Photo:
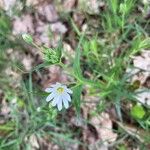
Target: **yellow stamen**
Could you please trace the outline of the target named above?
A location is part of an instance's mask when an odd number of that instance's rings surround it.
[[[58,89],[57,87],[57,92],[60,94],[64,92],[64,88],[60,87]]]

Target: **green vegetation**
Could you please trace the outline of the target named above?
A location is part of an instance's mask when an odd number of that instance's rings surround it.
[[[144,19],[143,15],[137,15],[137,8],[142,2],[135,0],[125,0],[120,2],[120,0],[108,0],[105,7],[107,7],[98,15],[96,15],[97,19],[98,27],[96,28],[91,25],[91,16],[87,14],[86,17],[88,29],[84,32],[79,28],[70,16],[67,18],[60,18],[67,20],[72,31],[74,32],[77,44],[75,48],[75,54],[74,59],[69,58],[69,64],[63,63],[63,53],[64,55],[63,42],[69,37],[62,37],[57,47],[51,48],[41,45],[39,46],[32,38],[33,35],[24,35],[22,40],[21,36],[14,36],[12,33],[12,28],[11,19],[4,11],[0,10],[0,88],[3,93],[2,99],[5,99],[10,110],[8,117],[3,117],[4,123],[0,125],[0,149],[4,150],[31,149],[31,145],[29,142],[31,135],[34,135],[40,139],[46,139],[58,145],[63,149],[67,149],[65,142],[72,144],[76,143],[87,149],[88,144],[83,142],[80,138],[81,133],[83,129],[78,127],[76,130],[70,127],[69,121],[68,110],[64,110],[60,112],[45,101],[47,95],[38,83],[34,76],[38,74],[42,76],[44,70],[51,66],[58,66],[62,68],[71,79],[68,83],[68,85],[73,91],[71,106],[71,114],[78,118],[77,120],[88,124],[90,120],[83,118],[81,109],[89,99],[84,100],[84,91],[88,86],[89,95],[95,96],[99,98],[95,110],[89,110],[90,115],[97,116],[106,111],[111,107],[115,108],[117,116],[117,120],[113,120],[118,126],[115,132],[119,135],[117,140],[121,139],[126,135],[132,139],[135,145],[139,142],[139,147],[146,150],[150,140],[150,134],[146,134],[150,132],[150,107],[145,104],[140,104],[136,98],[136,90],[140,86],[138,82],[131,83],[127,80],[132,77],[126,72],[127,68],[134,68],[132,62],[132,58],[140,53],[144,49],[150,49],[150,35],[149,31],[150,25],[149,21]],[[43,62],[33,66],[30,71],[26,71],[22,64],[18,60],[13,58],[9,55],[9,51],[12,49],[11,55],[15,55],[16,51],[20,54],[25,53],[29,45],[30,49],[35,48],[42,53],[43,58]],[[141,130],[135,135],[131,134],[123,128],[128,122],[130,120],[131,125]],[[126,150],[126,145],[116,142],[113,149]],[[90,30],[94,30],[94,33],[87,34]],[[85,75],[87,71],[91,75]],[[136,136],[140,136],[142,140],[141,140]],[[145,4],[144,9],[148,8]],[[129,104],[131,107],[127,107]]]

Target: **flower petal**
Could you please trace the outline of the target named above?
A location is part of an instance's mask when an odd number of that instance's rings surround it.
[[[63,86],[58,82],[57,81],[55,85],[58,87]]]
[[[55,96],[57,94],[53,92],[53,93],[50,94],[46,99],[47,102],[51,101]]]
[[[62,86],[61,85],[59,82],[55,82],[57,83],[55,84],[50,85],[50,87]]]
[[[57,82],[56,81],[56,85],[62,86],[61,85],[61,83]]]
[[[53,92],[53,88],[46,88],[45,91],[46,92],[48,93]]]
[[[61,96],[58,96],[54,98],[51,104],[52,106],[56,106],[59,101],[60,97]]]
[[[66,109],[70,106],[69,105],[68,100],[65,99],[65,97],[63,97],[63,103]]]
[[[66,92],[70,94],[72,94],[74,92],[70,89],[66,88]]]
[[[56,84],[52,84],[52,85],[49,86],[53,88],[56,87]]]
[[[62,97],[60,95],[59,100],[57,103],[57,107],[59,111],[62,110]]]
[[[67,93],[65,93],[62,95],[64,99],[65,98],[67,101],[71,102],[71,98],[69,94]]]

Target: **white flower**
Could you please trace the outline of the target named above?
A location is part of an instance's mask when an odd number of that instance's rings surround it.
[[[52,99],[52,101],[51,105],[54,106],[56,106],[56,104],[59,111],[62,110],[62,106],[63,104],[66,109],[69,107],[69,102],[71,102],[71,98],[69,94],[72,94],[73,93],[72,90],[68,89],[66,86],[59,83],[54,84],[56,85],[51,85],[51,87],[50,88],[46,88],[45,91],[46,92],[50,93],[48,97],[46,99],[47,102],[51,101]]]
[[[38,107],[37,110],[37,112],[40,112],[41,111],[41,107]]]

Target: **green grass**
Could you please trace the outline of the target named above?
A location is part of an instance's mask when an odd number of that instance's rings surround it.
[[[46,95],[33,79],[33,74],[37,72],[42,72],[42,70],[51,65],[58,65],[64,69],[69,76],[73,78],[73,83],[70,83],[70,86],[73,91],[73,97],[72,108],[75,108],[75,115],[86,122],[90,121],[82,118],[81,110],[81,106],[84,106],[82,94],[84,87],[88,85],[90,94],[98,96],[101,99],[98,103],[95,111],[90,110],[91,114],[96,115],[100,115],[100,113],[104,111],[111,105],[115,107],[119,122],[126,123],[122,113],[124,109],[123,103],[136,105],[137,101],[134,97],[135,95],[135,91],[131,90],[132,84],[127,82],[128,77],[126,74],[126,67],[132,67],[131,61],[131,57],[137,55],[143,49],[150,49],[150,41],[148,29],[150,25],[149,22],[144,20],[142,15],[138,17],[136,15],[137,6],[141,3],[135,0],[125,0],[121,2],[118,0],[108,0],[106,8],[101,14],[96,16],[99,22],[99,26],[92,35],[86,33],[82,33],[73,20],[69,18],[68,21],[72,29],[76,35],[76,39],[78,42],[75,49],[75,56],[74,60],[70,59],[70,65],[63,64],[61,61],[61,56],[63,52],[62,41],[60,43],[56,49],[55,49],[57,53],[53,53],[53,49],[49,49],[44,47],[37,47],[42,50],[44,55],[43,64],[34,67],[30,72],[26,73],[20,72],[20,62],[15,62],[8,57],[6,51],[9,48],[22,48],[22,52],[24,52],[24,44],[18,43],[18,38],[14,37],[14,41],[11,37],[11,19],[2,10],[0,13],[0,53],[0,86],[4,93],[4,96],[11,110],[10,115],[11,119],[6,121],[3,125],[0,125],[0,149],[15,150],[22,148],[23,149],[31,149],[31,145],[26,143],[25,139],[30,137],[33,134],[41,138],[48,138],[52,141],[57,144],[63,149],[67,149],[66,145],[61,141],[65,141],[70,143],[78,143],[87,148],[87,143],[83,143],[80,139],[74,141],[74,137],[78,137],[82,131],[76,132],[68,125],[67,118],[67,109],[60,112],[48,105],[45,100]],[[150,126],[150,119],[149,117],[150,111],[148,106],[143,105],[145,113],[144,117],[140,118],[135,118],[129,113],[129,117],[133,120],[136,127],[141,129],[144,133],[149,132]],[[15,88],[11,86],[12,81],[11,77],[5,74],[5,68],[11,67],[12,70],[18,73],[21,77],[21,82],[19,87]],[[146,149],[146,144],[149,144],[150,135],[143,137],[144,140],[142,149]],[[116,131],[120,135],[124,134],[128,135],[129,134],[121,129]],[[87,15],[87,24],[89,24],[89,32],[92,28],[90,25],[90,16]],[[90,76],[85,76],[85,71],[89,72]],[[16,99],[16,104],[12,103],[12,99]],[[137,137],[131,137],[134,139],[138,142]],[[121,144],[118,149],[123,149]],[[32,43],[34,47],[38,45]],[[36,110],[40,106],[40,111]],[[50,54],[47,50],[51,50]]]

